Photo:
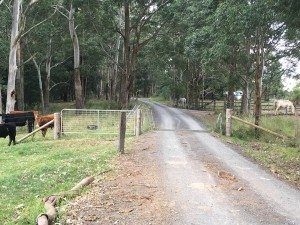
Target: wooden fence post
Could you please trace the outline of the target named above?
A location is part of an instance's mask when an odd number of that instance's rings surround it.
[[[142,120],[141,117],[142,119],[141,114],[141,110],[139,109],[137,109],[136,125],[136,136],[142,135],[141,134],[141,129],[142,125],[141,127],[142,123],[141,125]]]
[[[126,131],[126,112],[121,112],[120,120],[119,133],[119,140],[118,151],[122,154],[124,154],[125,139]]]
[[[54,132],[54,138],[55,140],[60,138],[61,133],[60,120],[60,113],[54,113],[54,130],[53,128]]]
[[[231,118],[233,110],[231,109],[226,109],[226,136],[231,136],[232,130],[232,118]]]

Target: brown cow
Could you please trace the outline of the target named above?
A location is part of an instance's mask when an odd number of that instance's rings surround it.
[[[54,114],[49,114],[47,115],[36,115],[35,120],[36,118],[37,125],[35,126],[40,127],[53,120],[54,120]],[[48,128],[52,128],[51,129],[54,127],[54,123],[51,123],[51,124],[42,129],[41,129],[43,137],[45,137],[46,133]]]

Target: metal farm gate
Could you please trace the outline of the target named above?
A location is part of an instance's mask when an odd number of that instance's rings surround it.
[[[61,112],[61,130],[62,134],[119,134],[119,127],[121,112],[125,112],[127,120],[126,129],[126,133],[130,135],[135,135],[136,111],[135,109],[131,110],[106,110],[84,109],[63,109]]]

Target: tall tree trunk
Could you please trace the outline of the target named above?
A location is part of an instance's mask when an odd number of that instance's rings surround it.
[[[119,97],[121,106],[121,108],[127,108],[128,106],[128,82],[128,78],[130,75],[131,62],[130,59],[130,20],[129,13],[130,15],[129,6],[129,1],[125,0],[124,4],[125,22],[125,29],[124,34],[125,32],[124,39],[124,71],[120,79],[121,86],[120,87],[120,93]]]
[[[131,69],[130,60],[130,8],[129,10],[130,5],[129,0],[125,0],[124,3],[125,24],[124,39],[124,63],[125,67],[122,74],[120,78],[120,88],[119,101],[122,109],[127,108],[128,106],[128,97],[127,90],[128,78],[130,74],[130,67]],[[126,115],[125,113],[121,113],[119,132],[120,138],[119,145],[119,149],[120,153],[124,154],[124,147],[126,131]]]
[[[80,56],[79,41],[76,33],[74,21],[74,15],[75,11],[71,3],[69,13],[69,29],[71,38],[73,43],[74,59],[74,78],[75,98],[75,104],[77,109],[79,109],[83,108],[84,104],[83,99],[83,92],[80,74]]]
[[[37,63],[34,57],[33,60],[33,61],[37,71],[39,84],[40,93],[41,101],[42,112],[44,113],[45,111],[44,101],[43,88],[41,73],[41,69],[39,65]]]
[[[243,86],[242,104],[241,112],[244,113],[249,113],[249,98],[250,100],[249,91],[249,83],[248,78],[245,77],[245,80]]]
[[[117,81],[118,73],[119,57],[120,53],[121,39],[121,35],[118,34],[116,42],[116,47],[114,63],[113,70],[113,74],[111,80],[111,100],[112,100],[116,99],[116,95]],[[119,23],[118,25],[121,31],[121,27],[123,19],[123,10],[121,7],[119,14]]]
[[[19,43],[18,41],[17,58],[17,62],[18,68],[16,78],[16,108],[21,111],[24,110],[24,68],[23,64],[24,54],[24,43],[23,39],[20,39]]]
[[[20,13],[20,9],[22,4],[22,0],[14,0],[13,7],[12,19],[11,40],[10,46],[9,61],[9,70],[7,88],[7,94],[6,113],[8,113],[14,110],[16,99],[15,88],[15,84],[18,66],[17,68],[17,53],[19,37],[19,33]]]
[[[243,86],[242,104],[241,108],[241,112],[244,113],[249,113],[249,100],[250,98],[249,87],[251,72],[250,73],[251,65],[251,59],[250,61],[251,53],[251,42],[250,38],[247,38],[245,41],[245,53],[247,56],[247,62],[244,67]]]
[[[49,111],[50,103],[50,87],[51,71],[51,55],[48,59],[47,57],[46,64],[46,78],[44,84],[45,84],[44,87],[44,97],[45,111],[47,112]]]
[[[235,58],[232,63],[231,63],[229,67],[230,73],[228,81],[228,93],[227,104],[227,108],[234,109],[234,96],[236,77],[236,67]]]
[[[261,29],[262,28],[258,28],[257,33],[256,49],[255,54],[256,58],[255,75],[255,108],[254,112],[255,118],[255,124],[258,125],[260,124],[260,120],[262,108],[261,102],[262,94],[262,78],[264,67],[264,44],[263,35]],[[256,129],[256,133],[258,137],[259,131],[260,130]]]
[[[50,36],[48,50],[46,61],[45,64],[46,74],[46,78],[44,84],[44,97],[45,111],[47,112],[49,111],[50,103],[50,86],[51,72],[52,54],[52,39]]]

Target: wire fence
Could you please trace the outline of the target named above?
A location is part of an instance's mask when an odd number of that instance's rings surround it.
[[[202,102],[199,102],[199,105],[193,104],[188,105],[188,108],[191,109],[201,110],[210,111],[216,111],[220,112],[221,111],[225,111],[227,107],[225,101],[206,100]],[[275,112],[275,108],[274,101],[262,101],[262,114],[274,114]],[[235,100],[234,103],[234,111],[239,112],[241,108],[242,102],[243,101]],[[255,108],[254,101],[250,101],[252,102],[249,102],[249,112],[253,112]],[[278,114],[289,114],[288,110],[284,109],[280,109]],[[295,105],[295,109],[298,115],[300,115],[300,105]]]
[[[96,134],[97,135],[107,135],[105,134],[117,135],[119,132],[119,126],[120,122],[121,112],[125,112],[127,120],[126,129],[127,135],[135,135],[136,110],[106,110],[84,109],[63,109],[61,112],[61,131],[63,135],[73,134],[82,135]]]
[[[153,130],[155,129],[155,125],[153,112],[149,106],[145,105],[141,105],[139,108],[141,109],[142,113],[142,122],[141,129],[142,127],[142,132],[147,132],[145,131]]]

